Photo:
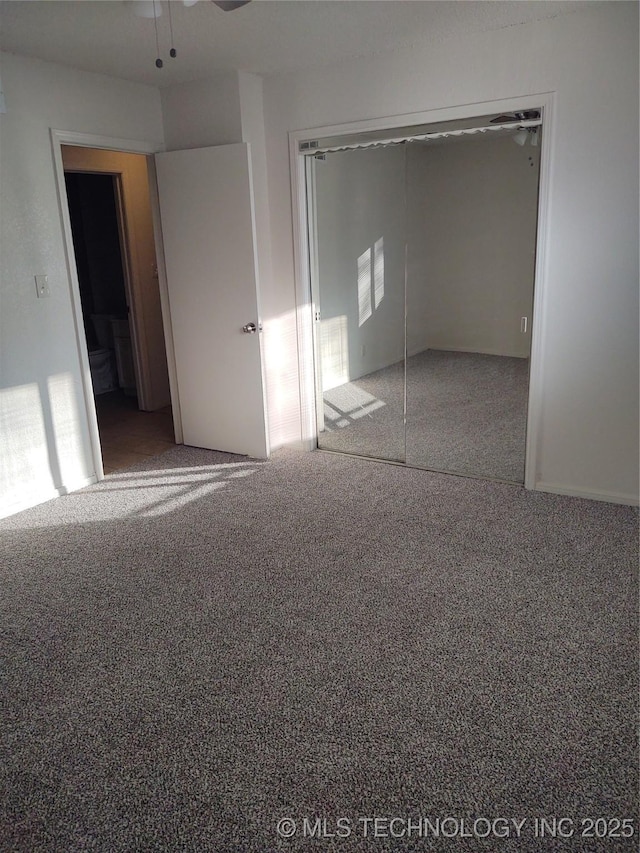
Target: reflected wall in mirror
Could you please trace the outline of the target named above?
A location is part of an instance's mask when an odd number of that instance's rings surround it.
[[[503,137],[473,136],[407,145],[408,231],[407,278],[407,465],[517,482],[524,481],[529,365],[535,260],[540,146],[516,144],[512,134]]]
[[[405,299],[405,146],[385,148],[329,153],[322,158],[308,160],[309,216],[312,239],[311,260],[314,302],[320,316],[315,325],[317,386],[319,448],[396,461],[405,461],[404,399]]]

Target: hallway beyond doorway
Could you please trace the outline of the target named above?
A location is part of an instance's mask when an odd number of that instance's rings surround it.
[[[120,389],[112,392],[96,396],[96,407],[103,461],[104,473],[108,474],[130,466],[166,451],[175,445],[171,405],[156,411],[150,412],[139,410],[136,396],[126,396]]]

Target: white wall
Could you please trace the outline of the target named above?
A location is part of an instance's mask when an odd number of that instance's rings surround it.
[[[1,267],[0,290],[0,516],[49,498],[61,491],[79,486],[94,474],[82,392],[79,360],[53,164],[50,127],[162,144],[163,135],[159,93],[154,89],[4,53],[2,57],[2,81],[8,111],[0,116],[0,237]],[[51,292],[49,299],[36,299],[35,274],[48,274]]]
[[[510,137],[468,136],[434,143],[413,143],[407,147],[408,240],[407,287],[407,348],[410,356],[427,348],[485,353],[505,356],[528,357],[531,343],[530,322],[526,333],[521,333],[521,317],[531,318],[535,262],[539,160],[540,147],[519,146]]]
[[[329,153],[324,160],[314,160],[317,246],[317,271],[321,312],[320,337],[322,344],[322,377],[325,390],[400,361],[404,355],[405,152],[403,145],[381,149]]]
[[[254,201],[259,292],[258,304],[260,309],[260,294],[271,287],[271,234],[263,105],[262,77],[244,72],[232,72],[199,81],[172,86],[162,90],[161,94],[166,146],[167,150],[186,149],[249,142]],[[282,368],[278,356],[281,335],[277,322],[271,323],[265,320],[262,343],[265,367],[265,404],[269,413],[274,412],[276,423],[286,416],[288,401],[279,395],[277,378]],[[247,323],[260,319],[248,317]],[[275,342],[269,347],[269,340]]]
[[[552,163],[546,266],[546,302],[541,320],[544,332],[543,393],[536,481],[541,488],[633,501],[638,492],[638,9],[635,3],[620,2],[592,9],[588,3],[569,15],[360,60],[307,73],[268,78],[264,86],[272,229],[273,285],[262,301],[267,316],[278,317],[290,333],[295,322],[292,229],[287,131],[518,97],[552,91],[556,93],[554,120],[549,139]],[[273,429],[282,443],[304,438],[293,392],[288,413]],[[295,336],[282,336],[288,364],[297,362]],[[295,375],[287,377],[293,389]]]
[[[226,74],[219,74],[209,79],[170,86],[161,90],[161,98],[166,151],[229,144],[242,141],[242,121],[241,117],[239,79],[238,74],[234,72]]]

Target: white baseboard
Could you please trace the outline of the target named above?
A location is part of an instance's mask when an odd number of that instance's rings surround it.
[[[87,486],[92,485],[98,482],[98,477],[94,474],[88,477],[80,478],[78,480],[72,481],[61,487],[57,491],[59,492],[59,496],[65,495],[76,491]]]
[[[276,452],[281,449],[308,452],[316,449],[316,444],[315,439],[310,438],[308,439],[303,439],[285,442],[271,448],[272,452]]]
[[[564,485],[540,481],[535,484],[535,490],[544,492],[605,502],[634,506],[638,506],[640,502],[638,496],[629,494],[604,491],[588,491]]]
[[[58,488],[47,489],[28,496],[23,496],[19,499],[0,508],[0,519],[9,517],[23,511],[78,490],[87,486],[95,484],[98,480],[95,474],[92,476],[72,481]]]

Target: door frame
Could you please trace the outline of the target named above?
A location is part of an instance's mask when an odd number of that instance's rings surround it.
[[[301,143],[310,143],[319,138],[344,136],[365,132],[384,132],[397,128],[473,118],[484,115],[540,108],[543,126],[541,143],[533,307],[532,316],[524,488],[537,489],[539,480],[539,449],[541,433],[543,390],[544,344],[547,321],[545,309],[548,274],[548,257],[549,203],[553,164],[555,92],[546,92],[412,113],[289,132],[289,149],[294,248],[294,269],[299,348],[298,354],[301,432],[303,446],[310,451],[317,446],[317,403],[314,361],[314,318],[317,310],[311,288],[312,265],[309,231],[308,199],[306,188],[306,155],[299,150]]]
[[[112,177],[124,286],[128,310],[128,319],[133,347],[134,371],[139,407],[144,410],[154,410],[149,405],[152,394],[150,386],[150,358],[147,340],[144,299],[140,291],[141,268],[136,243],[136,209],[130,198],[129,165],[109,164],[102,161],[101,152],[118,156],[123,152],[107,152],[102,149],[66,145],[62,147],[72,151],[63,151],[63,162],[65,174],[93,175],[97,174]],[[133,155],[140,158],[145,155]]]
[[[65,257],[70,286],[70,292],[75,335],[81,372],[82,388],[93,465],[96,481],[102,480],[104,476],[96,407],[92,384],[80,294],[78,275],[73,243],[62,153],[62,145],[101,149],[146,155],[149,175],[149,191],[152,214],[162,318],[168,370],[170,391],[176,444],[182,444],[182,431],[167,283],[158,202],[154,160],[152,155],[165,149],[161,145],[142,141],[123,139],[51,128],[50,132],[52,147],[54,172],[62,227]]]
[[[317,191],[315,163],[313,157],[307,157],[304,164],[306,172],[305,178],[308,228],[306,233],[313,236],[308,242],[309,272],[309,291],[313,301],[314,295],[319,293],[319,263],[317,253],[318,240],[317,225]],[[319,314],[314,314],[312,325],[312,342],[314,357],[314,399],[318,402],[322,397],[322,388],[321,365],[319,360],[315,358],[315,354],[319,352],[320,345],[319,336]],[[316,435],[320,434],[325,425],[324,406],[315,405]]]

